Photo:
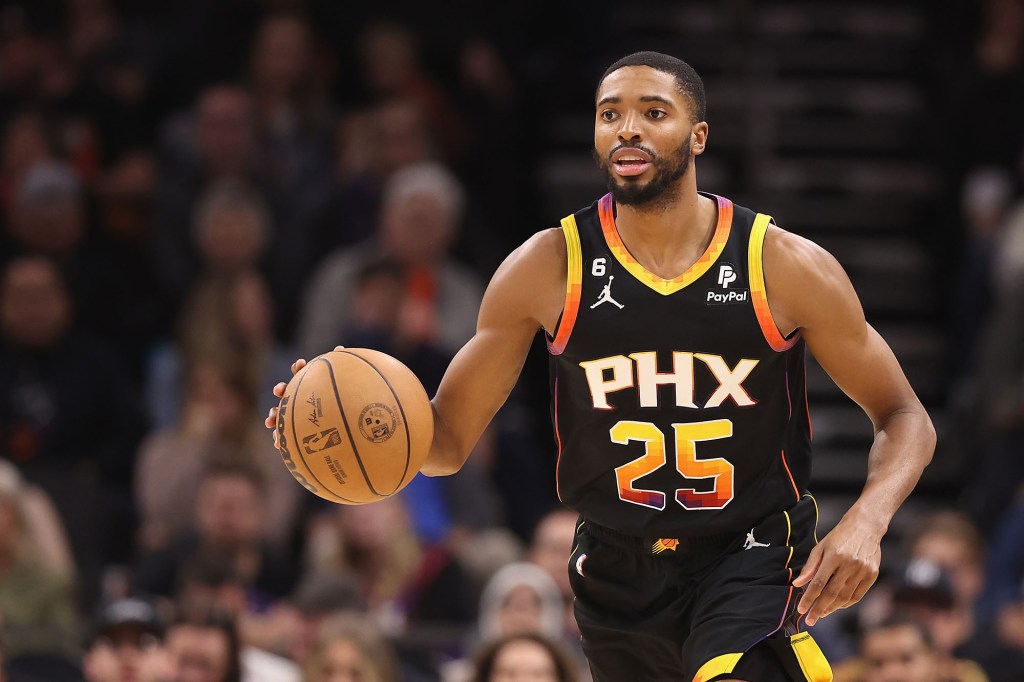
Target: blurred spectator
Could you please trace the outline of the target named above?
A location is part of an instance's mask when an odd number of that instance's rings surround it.
[[[353,614],[340,614],[325,621],[319,629],[316,641],[304,665],[303,682],[398,682],[400,678],[394,652],[379,631],[366,618]]]
[[[41,486],[54,500],[68,534],[82,578],[86,600],[95,594],[100,562],[111,560],[128,549],[121,543],[129,529],[130,492],[134,447],[142,425],[125,370],[106,346],[73,328],[73,306],[60,273],[50,261],[37,257],[21,257],[9,262],[0,281],[0,387],[0,454],[17,464],[27,478]]]
[[[376,100],[400,99],[415,103],[430,130],[431,138],[437,141],[442,158],[449,163],[456,162],[467,149],[468,137],[463,118],[451,100],[429,75],[420,60],[416,38],[411,30],[397,24],[380,23],[369,26],[359,35],[357,49],[363,83]]]
[[[974,59],[969,63],[972,70],[967,92],[960,90],[960,107],[969,107],[980,114],[976,126],[972,126],[970,142],[964,151],[989,162],[1001,162],[1009,167],[1017,161],[1016,155],[1024,148],[1024,132],[1018,123],[1024,119],[1024,33],[1024,5],[1018,0],[985,0],[981,3],[982,29],[975,45]]]
[[[248,402],[259,401],[256,410],[261,416],[278,403],[272,392],[273,385],[283,376],[287,376],[294,353],[279,344],[273,334],[273,308],[265,280],[256,272],[245,271],[222,278],[213,277],[198,286],[181,320],[177,344],[161,346],[154,351],[150,362],[148,396],[151,419],[155,427],[167,427],[179,419],[187,372],[204,364],[213,364],[244,379]]]
[[[1024,202],[1009,209],[1001,232],[994,241],[992,271],[993,304],[984,328],[978,356],[980,360],[975,379],[972,410],[967,416],[970,423],[963,425],[973,448],[982,447],[981,461],[965,496],[972,514],[987,533],[991,533],[1018,493],[1024,480],[1024,458],[1020,457],[1024,442],[1024,326]]]
[[[195,242],[202,261],[204,278],[223,278],[250,270],[257,266],[264,253],[273,228],[273,218],[260,194],[236,179],[224,179],[209,185],[196,204],[193,225]]]
[[[301,672],[293,662],[272,652],[287,652],[295,633],[291,632],[292,620],[278,617],[275,611],[281,607],[277,605],[267,614],[258,613],[251,609],[247,597],[245,585],[235,565],[221,553],[204,552],[196,555],[183,567],[177,601],[181,613],[195,613],[208,609],[224,613],[236,623],[241,648],[240,653],[243,678],[247,682],[298,682]]]
[[[440,165],[425,163],[407,167],[393,175],[384,194],[379,239],[342,250],[328,257],[313,276],[304,303],[299,337],[300,349],[310,358],[333,347],[348,335],[352,322],[350,307],[342,303],[353,298],[356,275],[366,262],[383,256],[401,263],[405,270],[405,282],[408,304],[402,312],[410,318],[407,327],[413,340],[430,342],[452,355],[473,335],[482,292],[479,280],[465,268],[451,260],[448,251],[460,220],[464,197],[458,181]]]
[[[23,482],[17,472],[9,462],[0,460],[0,637],[9,658],[28,655],[59,657],[75,661],[79,652],[73,643],[77,633],[76,611],[73,595],[75,575],[65,537],[56,513],[50,502],[40,490]]]
[[[0,12],[0,63],[5,64],[0,76],[0,114],[7,113],[3,110],[13,107],[16,102],[32,102],[40,79],[41,63],[41,46],[38,38],[33,31],[25,8],[16,4],[7,4]]]
[[[906,614],[928,630],[929,636],[937,651],[950,656],[956,647],[972,633],[972,624],[957,607],[957,597],[950,574],[942,567],[928,559],[911,560],[895,579],[891,595],[891,613]]]
[[[861,652],[860,658],[838,665],[834,672],[834,682],[986,682],[988,677],[971,661],[956,661],[952,666],[937,651],[927,630],[920,624],[912,620],[896,617],[887,620],[873,627],[862,635],[860,648]]]
[[[574,598],[569,580],[567,563],[572,552],[572,548],[579,517],[577,513],[563,507],[557,507],[542,518],[534,530],[531,542],[527,550],[527,560],[543,569],[554,581],[558,587],[563,600],[563,627],[566,641],[570,643],[573,653],[582,656],[582,652],[578,628],[573,610]]]
[[[980,623],[985,624],[991,622],[1003,606],[1019,601],[1024,597],[1024,545],[1021,541],[1024,536],[1024,498],[1018,497],[999,523],[993,536],[987,560],[983,591],[976,610]]]
[[[502,638],[485,647],[478,655],[476,661],[476,670],[471,682],[502,682],[527,679],[539,682],[577,682],[579,677],[571,660],[558,644],[539,634],[523,633]]]
[[[160,321],[152,309],[155,299],[151,278],[144,262],[118,251],[89,232],[84,191],[79,179],[67,164],[54,161],[40,161],[28,168],[23,175],[13,198],[8,229],[14,253],[46,256],[60,268],[74,302],[78,322],[85,329],[101,337],[127,359],[128,369],[135,371],[140,362],[141,349],[151,342]]]
[[[108,239],[108,243],[125,246],[131,249],[131,255],[148,267],[146,250],[148,246],[150,213],[157,178],[153,158],[144,150],[133,150],[122,155],[97,181],[95,186],[98,202],[98,225]]]
[[[464,112],[471,135],[471,144],[456,170],[466,183],[470,201],[467,208],[467,224],[484,228],[463,231],[457,246],[457,253],[474,264],[483,275],[495,271],[506,256],[531,235],[540,218],[532,210],[537,202],[530,199],[534,188],[528,180],[530,163],[539,159],[530,152],[531,146],[526,131],[528,117],[524,115],[509,64],[509,55],[505,55],[487,38],[477,34],[463,44],[458,56],[459,96],[460,110]]]
[[[248,682],[242,677],[239,643],[234,624],[229,616],[207,608],[197,613],[183,614],[168,628],[165,643],[172,662],[173,680],[177,682]]]
[[[120,32],[120,20],[108,0],[72,0],[66,4],[67,11],[66,18],[67,47],[69,55],[73,61],[81,64],[88,61],[92,56],[115,40]]]
[[[354,613],[365,614],[366,606],[357,581],[354,576],[345,571],[333,571],[329,572],[311,572],[304,575],[290,600],[294,610],[289,616],[291,620],[289,650],[289,654],[292,659],[304,664],[311,652],[318,633],[323,623],[334,616],[343,613]]]
[[[572,545],[578,521],[578,514],[565,508],[559,508],[550,512],[543,518],[535,529],[532,541],[528,549],[528,560],[545,570],[558,585],[563,598],[571,602],[572,592],[569,582],[567,565],[572,549]]]
[[[260,530],[263,538],[278,547],[285,546],[294,531],[302,490],[285,467],[265,434],[253,405],[254,394],[249,383],[237,373],[229,374],[226,368],[206,363],[194,365],[183,407],[177,423],[148,437],[139,449],[135,486],[136,500],[140,515],[140,546],[149,551],[160,549],[189,529],[201,479],[210,465],[231,463],[254,469],[260,478],[266,517]]]
[[[335,168],[336,188],[329,203],[318,218],[313,241],[319,251],[328,251],[370,238],[377,225],[382,193],[392,175],[404,167],[428,161],[434,157],[433,147],[419,109],[410,101],[393,99],[376,104],[365,111],[346,116],[338,125]]]
[[[950,576],[955,594],[955,605],[968,613],[972,611],[982,589],[984,578],[985,546],[984,541],[978,530],[966,516],[954,510],[939,510],[921,519],[911,534],[909,541],[909,559],[914,560],[926,560],[936,565]]]
[[[250,69],[250,84],[260,136],[262,160],[272,182],[296,208],[308,211],[312,197],[304,194],[330,174],[329,135],[330,107],[324,93],[325,87],[315,61],[315,39],[305,18],[296,13],[279,13],[267,17],[258,28],[255,36]]]
[[[471,591],[465,572],[443,545],[422,545],[416,536],[403,499],[400,495],[362,506],[337,506],[331,516],[322,516],[312,530],[306,546],[312,560],[310,570],[324,572],[341,570],[351,571],[357,580],[362,598],[373,617],[388,635],[398,635],[418,626],[437,629],[438,639],[444,638],[443,626],[454,628],[453,641],[457,641],[462,629],[476,617],[475,595]]]
[[[467,648],[472,651],[482,646],[505,637],[527,633],[539,634],[553,641],[561,640],[565,631],[564,624],[565,612],[563,599],[556,583],[544,570],[533,564],[515,561],[498,570],[488,582],[482,593],[478,628]],[[442,679],[446,682],[467,682],[471,678],[473,667],[469,659],[458,659],[447,663],[442,668]]]
[[[201,270],[193,281],[179,318],[175,345],[157,348],[150,361],[149,373],[151,409],[157,427],[168,425],[179,409],[184,375],[198,364],[213,363],[244,376],[249,383],[249,391],[258,392],[260,401],[259,412],[265,414],[273,397],[269,389],[290,365],[292,354],[279,346],[273,332],[275,309],[267,282],[257,271],[272,229],[272,218],[267,206],[258,193],[235,180],[222,180],[212,184],[199,201],[194,219],[195,240],[202,258]]]
[[[122,598],[103,605],[92,627],[89,646],[82,661],[86,682],[166,682],[172,679],[172,664],[163,643],[163,623],[152,603],[139,598]]]
[[[37,164],[52,159],[52,142],[43,117],[35,113],[23,112],[8,120],[4,127],[2,153],[0,160],[0,206],[6,211],[12,207],[23,179],[28,170]]]
[[[172,118],[164,128],[151,232],[152,261],[167,296],[175,309],[200,268],[200,261],[192,233],[201,229],[193,220],[199,198],[215,180],[227,180],[261,187],[256,167],[255,122],[251,98],[243,88],[231,85],[216,85],[208,88],[198,97],[194,111]],[[263,234],[263,244],[270,235]]]
[[[964,649],[965,645],[974,632],[973,618],[969,610],[960,606],[960,600],[953,576],[941,565],[929,559],[920,558],[910,561],[891,583],[890,599],[887,610],[881,610],[875,614],[877,621],[866,625],[866,630],[891,617],[909,618],[927,632],[929,649],[939,668],[949,674],[956,674],[955,680],[963,679],[985,681],[985,676],[977,677],[981,672],[976,664],[965,659]],[[884,598],[885,590],[879,593]]]
[[[281,315],[279,333],[284,338],[291,338],[296,314],[294,303],[300,296],[308,271],[323,252],[310,234],[314,221],[328,203],[333,189],[331,143],[333,112],[327,97],[324,70],[317,60],[317,41],[306,18],[294,11],[270,14],[256,30],[249,73],[256,120],[259,161],[263,179],[268,183],[268,196],[273,206],[277,229],[271,236],[270,247],[275,257],[267,261],[265,270]]]
[[[148,593],[172,596],[183,569],[194,556],[203,553],[222,554],[234,567],[246,588],[248,601],[259,611],[290,593],[295,579],[295,565],[286,555],[270,546],[266,539],[266,523],[265,484],[259,472],[251,466],[236,462],[214,462],[206,466],[198,482],[194,512],[194,530],[179,536],[165,549],[142,555],[137,568],[136,579],[138,588]]]
[[[63,108],[79,113],[95,126],[101,141],[100,153],[105,166],[115,162],[131,149],[139,150],[142,145],[151,145],[156,122],[152,104],[151,82],[145,67],[147,51],[139,24],[123,21],[123,12],[109,0],[73,0],[65,4],[63,40],[72,73],[71,91],[62,103]]]
[[[352,327],[341,340],[346,346],[374,348],[397,358],[412,369],[430,396],[436,391],[452,356],[430,342],[421,329],[421,314],[418,304],[406,291],[405,268],[398,261],[378,260],[367,263],[356,273],[352,300],[348,307]]]
[[[476,593],[481,593],[492,577],[505,565],[523,561],[524,546],[518,537],[501,523],[492,527],[467,533],[463,541],[449,542],[460,563],[470,575]]]
[[[45,255],[65,267],[73,266],[85,238],[86,228],[82,188],[78,179],[70,167],[62,162],[42,160],[26,168],[17,186],[11,207],[9,229],[17,248],[24,252]]]
[[[952,356],[964,364],[954,367],[954,379],[970,369],[969,360],[977,344],[978,333],[982,328],[994,293],[999,290],[992,287],[991,274],[994,251],[1003,227],[1013,193],[1013,176],[1008,170],[997,167],[983,167],[971,170],[965,179],[961,193],[961,210],[966,229],[964,250],[961,256],[960,271],[953,306],[954,323]]]
[[[509,635],[527,632],[535,632],[557,640],[564,635],[564,602],[557,585],[548,573],[535,564],[518,562],[506,565],[491,578],[484,590],[481,599],[479,629],[482,640],[487,641]]]
[[[1000,606],[994,618],[979,628],[973,639],[962,648],[964,654],[979,663],[984,669],[992,682],[1016,682],[1024,669],[1024,598],[1019,598]]]

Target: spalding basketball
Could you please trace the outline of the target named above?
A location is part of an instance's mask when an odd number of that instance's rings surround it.
[[[279,404],[278,421],[279,448],[285,464],[299,483],[320,497],[342,504],[364,504],[394,495],[411,481],[427,458],[433,435],[433,416],[428,396],[416,376],[403,363],[388,355],[371,349],[347,348],[329,352],[315,358],[292,377]]]

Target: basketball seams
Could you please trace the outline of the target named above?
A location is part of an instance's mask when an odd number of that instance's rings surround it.
[[[299,447],[300,442],[295,424],[295,417],[297,410],[293,404],[290,415],[292,432],[292,442],[296,448],[296,455],[302,460],[303,464],[313,478],[320,484],[321,488],[343,501],[350,504],[358,504],[356,500],[351,500],[335,493],[322,481],[318,477],[313,467],[308,464]],[[305,379],[306,372],[303,373],[291,394],[297,396],[303,380]],[[331,363],[327,363],[329,367]]]
[[[387,377],[371,362],[359,354],[346,350],[336,351],[359,359],[365,363],[379,375],[391,392],[398,407],[402,419],[406,442],[406,460],[405,467],[396,489],[389,494],[394,494],[402,485],[408,475],[409,465],[411,458],[411,437],[409,431],[409,426],[402,403]],[[371,490],[376,494],[378,494],[374,488],[370,483]],[[367,476],[367,481],[369,485],[369,479]],[[348,427],[346,420],[346,430]],[[361,459],[360,466],[362,467]],[[336,394],[337,390],[335,386]]]
[[[372,482],[364,465],[360,454],[349,425],[342,402],[331,362],[325,358],[319,356],[314,362],[321,361],[326,364],[342,421],[352,449],[353,454],[370,491],[375,495],[382,497],[387,497],[376,490]]]

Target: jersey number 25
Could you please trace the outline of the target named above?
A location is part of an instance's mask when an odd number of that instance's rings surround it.
[[[675,438],[676,466],[680,474],[689,479],[715,478],[712,490],[699,492],[693,488],[680,488],[675,491],[675,500],[685,508],[691,510],[714,510],[724,508],[734,497],[734,465],[722,458],[696,459],[696,442],[732,437],[733,424],[728,418],[710,421],[672,424]],[[666,436],[653,422],[619,421],[609,430],[612,442],[625,445],[632,441],[645,442],[645,452],[642,456],[615,469],[619,497],[624,501],[660,510],[666,508],[666,492],[634,488],[635,481],[666,465]]]

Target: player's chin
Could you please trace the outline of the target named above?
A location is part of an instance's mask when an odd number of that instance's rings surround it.
[[[628,187],[632,189],[645,185],[650,181],[645,170],[644,174],[636,175],[619,175],[618,173],[614,173],[614,180],[619,187]]]

